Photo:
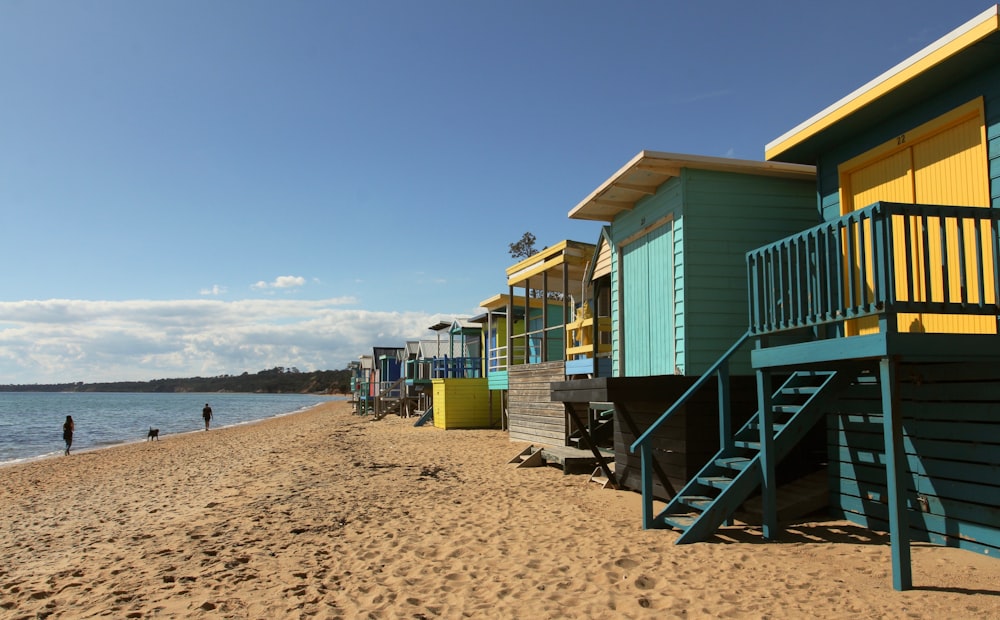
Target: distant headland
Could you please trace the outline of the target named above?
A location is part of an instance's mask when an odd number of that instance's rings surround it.
[[[223,375],[212,377],[203,377],[159,379],[144,382],[136,381],[93,383],[76,382],[72,383],[48,384],[0,385],[0,392],[210,392],[332,394],[346,393],[349,389],[350,370],[330,370],[303,372],[295,368],[276,367],[252,374],[248,372],[237,375]]]

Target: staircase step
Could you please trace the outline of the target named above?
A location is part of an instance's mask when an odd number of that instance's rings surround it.
[[[720,489],[725,489],[731,484],[733,479],[725,476],[697,476],[697,483],[710,487]]]
[[[815,386],[796,386],[794,387],[787,387],[783,388],[778,391],[778,395],[794,395],[807,396],[812,395],[818,392],[819,387]]]
[[[737,439],[733,445],[740,448],[758,451],[760,451],[760,445],[759,441],[741,440]]]
[[[663,520],[665,524],[676,529],[685,530],[691,526],[697,519],[697,516],[679,514],[663,515]]]
[[[715,459],[714,463],[718,466],[724,468],[739,471],[741,471],[747,467],[752,460],[748,457],[727,457]]]
[[[745,439],[748,430],[753,437],[757,437],[759,434],[759,430],[760,426],[755,422],[746,424],[742,430]],[[775,435],[785,428],[788,425],[784,423],[772,423],[772,430]]]
[[[777,404],[773,405],[773,409],[774,413],[778,414],[789,415],[793,415],[799,412],[802,408],[802,406],[797,404]]]
[[[714,502],[715,498],[707,496],[693,495],[688,496],[681,496],[678,501],[685,506],[689,507],[698,511],[702,511]]]

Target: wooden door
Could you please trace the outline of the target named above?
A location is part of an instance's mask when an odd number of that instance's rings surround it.
[[[846,213],[880,201],[957,206],[990,207],[982,101],[977,99],[841,166],[842,212]],[[956,223],[948,221],[943,245],[936,218],[929,218],[925,253],[923,229],[916,217],[908,223],[901,218],[893,218],[892,227],[896,256],[897,271],[894,275],[897,298],[903,301],[958,300],[962,296],[960,267],[957,259],[959,238]],[[967,333],[996,333],[995,317],[928,314],[899,314],[897,330],[907,332]],[[993,303],[993,269],[988,226],[976,231],[971,226],[963,229],[966,256],[975,256],[977,233],[983,244],[987,303]],[[847,335],[878,332],[878,326],[874,317],[846,323]],[[977,278],[975,261],[966,261],[966,280],[974,283]],[[904,240],[910,230],[913,262],[907,265]],[[943,258],[948,258],[948,290],[945,296]],[[863,286],[870,282],[873,274],[869,272],[854,280]],[[970,302],[978,302],[978,291],[966,290],[965,295]],[[856,256],[846,263],[858,264]]]
[[[674,373],[676,368],[673,246],[672,221],[666,223],[622,247],[622,314],[624,341],[625,376],[648,376]]]

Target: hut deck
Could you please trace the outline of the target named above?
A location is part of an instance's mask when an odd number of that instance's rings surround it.
[[[547,464],[560,466],[566,474],[590,474],[599,463],[591,450],[582,450],[568,446],[544,446],[540,448],[543,458]],[[613,461],[614,455],[607,455],[604,462]]]

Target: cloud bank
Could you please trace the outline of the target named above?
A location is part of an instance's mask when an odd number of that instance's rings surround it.
[[[208,299],[166,301],[141,300],[117,301],[60,300],[0,302],[0,384],[17,384],[114,381],[237,374],[282,366],[310,370],[340,369],[375,346],[402,346],[405,340],[427,335],[427,328],[442,316],[409,312],[375,312],[343,308],[356,302],[352,297],[309,301],[275,299],[227,301]]]

